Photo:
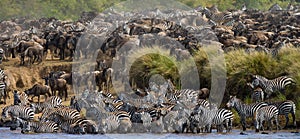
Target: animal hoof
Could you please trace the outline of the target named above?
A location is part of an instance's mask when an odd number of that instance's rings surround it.
[[[263,132],[260,134],[270,134],[267,132]]]

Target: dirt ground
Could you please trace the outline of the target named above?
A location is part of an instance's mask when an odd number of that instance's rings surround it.
[[[46,60],[44,61],[40,64],[34,64],[31,66],[20,66],[19,64],[19,60],[20,59],[17,58],[13,59],[9,59],[9,61],[3,61],[3,62],[0,66],[0,68],[4,70],[7,75],[9,79],[9,97],[7,101],[6,105],[2,104],[0,104],[0,111],[1,113],[3,107],[9,105],[13,104],[13,95],[12,91],[14,90],[23,91],[30,88],[35,84],[43,84],[45,83],[42,77],[46,76],[49,72],[54,71],[62,70],[67,72],[71,72],[73,62],[67,61],[60,61],[56,59],[52,60]],[[72,88],[69,84],[68,87],[68,92],[69,96],[66,102],[63,102],[63,104],[69,104],[70,97],[74,95]],[[44,96],[41,96],[41,101],[44,101]],[[37,97],[35,97],[33,102],[37,102]],[[28,97],[31,99],[31,96]]]

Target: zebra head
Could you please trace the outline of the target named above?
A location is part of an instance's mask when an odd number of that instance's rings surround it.
[[[236,103],[240,101],[237,97],[236,99],[236,96],[230,96],[230,100],[227,102],[226,106],[229,108],[235,107]]]
[[[20,118],[18,118],[16,119],[18,123],[19,123],[21,128],[21,132],[22,134],[27,133],[31,130],[30,126],[30,122],[24,120]]]

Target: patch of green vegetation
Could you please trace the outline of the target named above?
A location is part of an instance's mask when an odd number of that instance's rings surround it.
[[[21,0],[23,1],[17,0],[0,0],[0,20],[5,20],[5,19],[21,17],[25,17],[33,19],[44,17],[55,17],[63,20],[70,19],[75,20],[79,18],[81,12],[86,11],[90,11],[101,12],[108,8],[126,0]],[[284,8],[288,5],[289,1],[275,0],[269,1],[271,0],[209,0],[205,1],[201,0],[175,0],[182,3],[192,8],[199,6],[205,6],[209,7],[213,5],[217,5],[220,10],[223,11],[229,9],[240,9],[243,4],[246,4],[247,7],[257,9],[266,10],[273,4],[277,3]]]

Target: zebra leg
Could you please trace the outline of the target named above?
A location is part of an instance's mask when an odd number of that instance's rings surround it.
[[[240,124],[241,122],[243,130],[244,131],[246,131],[246,123],[245,118],[241,118]]]
[[[65,102],[68,96],[67,89],[66,87],[64,91],[65,93]]]
[[[284,129],[288,128],[289,119],[288,114],[285,114],[286,123]]]
[[[292,112],[293,124],[293,125],[296,129],[297,126],[295,118],[295,114],[296,113]]]
[[[275,116],[276,129],[276,133],[279,129],[279,125],[278,116]]]
[[[38,95],[38,102],[40,105],[40,95]]]

